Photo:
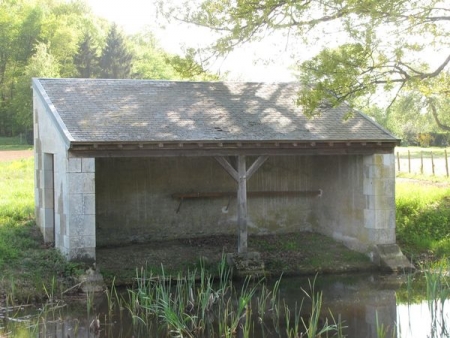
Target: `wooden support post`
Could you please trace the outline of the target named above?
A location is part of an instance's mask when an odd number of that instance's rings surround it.
[[[237,201],[237,216],[238,238],[238,254],[246,254],[248,246],[247,243],[248,236],[247,225],[247,181],[260,167],[268,158],[268,156],[259,156],[257,160],[253,163],[247,171],[246,166],[246,157],[240,154],[237,158],[237,170],[231,165],[225,157],[214,157],[233,179],[238,182]]]
[[[237,205],[237,212],[238,234],[238,254],[242,254],[247,252],[247,240],[248,236],[247,229],[247,180],[246,159],[244,155],[239,155],[237,164],[238,170],[239,181],[238,182]]]

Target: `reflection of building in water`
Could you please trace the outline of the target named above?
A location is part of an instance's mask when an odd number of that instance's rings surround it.
[[[396,305],[395,287],[390,285],[388,289],[383,289],[380,281],[376,278],[365,276],[354,276],[345,278],[338,277],[339,281],[331,281],[322,288],[324,302],[322,307],[323,315],[329,317],[330,311],[336,320],[340,318],[346,328],[344,330],[344,334],[349,338],[377,338],[377,315],[378,317],[378,327],[386,329],[387,337],[395,337],[397,316]]]
[[[373,298],[369,299],[365,306],[366,310],[366,322],[368,326],[370,334],[369,337],[378,337],[377,332],[381,330],[386,333],[386,337],[395,337],[396,327],[396,321],[397,317],[396,312],[396,302],[395,291],[391,290],[385,290],[383,291],[377,291]]]

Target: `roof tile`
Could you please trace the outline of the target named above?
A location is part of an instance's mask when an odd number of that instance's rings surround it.
[[[319,116],[309,119],[304,116],[301,109],[295,102],[299,88],[297,83],[181,82],[141,80],[58,79],[37,79],[54,107],[75,142],[81,142],[186,141],[285,141],[320,141],[363,140],[396,141],[395,137],[361,113],[356,111],[351,119],[343,120],[350,108],[344,105],[336,108],[325,108]]]

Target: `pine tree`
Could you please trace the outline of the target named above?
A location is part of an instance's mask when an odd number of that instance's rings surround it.
[[[127,49],[124,37],[120,33],[116,24],[113,24],[109,32],[106,40],[106,44],[102,52],[100,61],[101,75],[104,78],[113,78],[117,79],[122,78],[129,78],[131,73],[132,55]]]
[[[95,46],[91,35],[88,32],[84,37],[83,41],[79,45],[77,54],[74,57],[74,63],[78,71],[79,77],[83,78],[87,78],[96,77],[99,71],[99,58],[97,55]]]

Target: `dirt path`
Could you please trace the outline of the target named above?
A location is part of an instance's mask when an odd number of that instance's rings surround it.
[[[0,151],[0,162],[17,160],[22,159],[28,158],[33,156],[33,150],[9,150],[5,151]]]

